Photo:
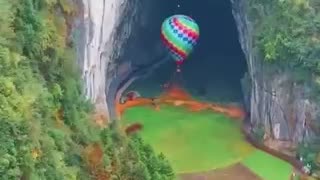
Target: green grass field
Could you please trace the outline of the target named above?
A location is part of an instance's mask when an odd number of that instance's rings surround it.
[[[287,180],[290,174],[292,169],[291,166],[282,160],[274,157],[262,151],[258,150],[257,150],[252,153],[252,154],[242,161],[242,163],[261,177],[265,180]]]
[[[265,153],[255,149],[245,141],[240,129],[240,124],[233,120],[222,115],[210,112],[205,112],[191,113],[182,108],[167,106],[161,106],[161,111],[155,111],[149,107],[136,107],[128,109],[124,114],[122,123],[127,124],[138,122],[144,125],[141,134],[145,141],[152,145],[156,152],[163,152],[171,163],[176,173],[206,171],[227,166],[237,162],[241,162],[265,180],[286,180],[289,175],[291,168],[289,164]],[[279,169],[279,173],[274,172],[275,169]]]

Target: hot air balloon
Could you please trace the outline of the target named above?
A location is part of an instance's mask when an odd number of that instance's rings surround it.
[[[180,66],[186,59],[191,53],[199,38],[199,27],[195,21],[191,17],[184,15],[174,15],[164,20],[162,24],[161,31],[161,38],[164,44],[168,49],[171,56],[177,65],[177,71],[180,72]]]

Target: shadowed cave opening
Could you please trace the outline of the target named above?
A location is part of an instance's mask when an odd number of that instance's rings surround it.
[[[191,16],[198,24],[200,28],[200,38],[197,45],[192,53],[182,67],[183,85],[193,96],[202,100],[218,102],[222,103],[227,102],[242,102],[243,97],[241,85],[240,81],[247,69],[246,61],[239,42],[237,28],[232,13],[231,2],[226,0],[203,0],[200,2],[192,0],[175,1],[181,6],[168,14],[183,14]],[[137,90],[143,96],[150,97],[158,95],[161,91],[161,85],[169,81],[175,70],[175,64],[172,59],[153,70],[151,74],[134,82],[127,90]],[[159,35],[161,25],[159,23]]]

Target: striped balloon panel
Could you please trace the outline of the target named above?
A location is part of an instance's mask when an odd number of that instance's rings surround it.
[[[168,18],[163,22],[161,30],[161,38],[166,47],[168,48],[171,55],[175,61],[181,61],[185,60],[192,51],[194,47],[197,43],[197,41],[199,37],[199,28],[195,21],[190,17],[183,15],[175,15]]]

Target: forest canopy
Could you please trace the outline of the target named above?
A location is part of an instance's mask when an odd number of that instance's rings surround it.
[[[74,50],[70,45],[68,21],[77,11],[74,5],[65,0],[0,0],[0,121],[0,171],[1,179],[30,179],[34,180],[41,179],[61,180],[66,179],[104,179],[108,178],[117,179],[173,179],[174,175],[171,167],[163,155],[156,155],[151,147],[140,138],[136,136],[128,137],[123,134],[116,125],[102,130],[93,123],[91,114],[93,109],[91,104],[85,98],[82,91],[82,86],[79,71],[75,63],[76,55]]]
[[[264,58],[267,62],[283,62],[289,65],[290,67],[305,68],[314,73],[320,74],[320,1],[316,0],[250,0],[248,5],[250,14],[250,18],[254,23],[255,28],[254,32],[255,38],[255,43],[261,51]]]

